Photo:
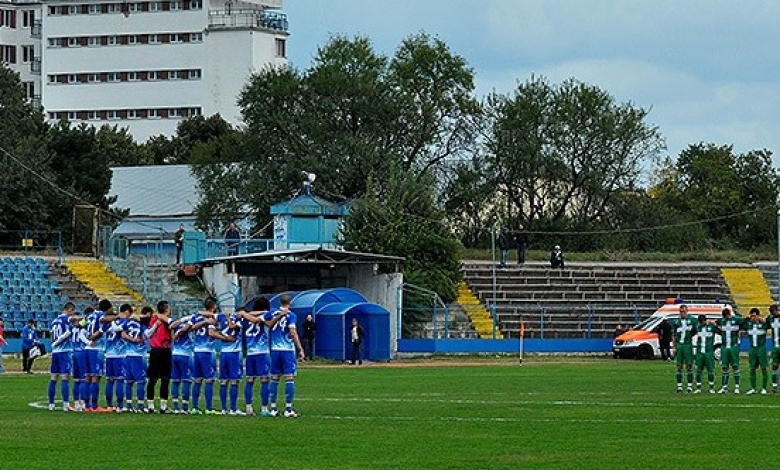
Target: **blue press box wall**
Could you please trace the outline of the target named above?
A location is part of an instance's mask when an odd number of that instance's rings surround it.
[[[22,342],[20,338],[6,338],[6,342],[7,344],[2,347],[2,352],[5,354],[10,354],[21,353],[21,346]],[[51,350],[50,339],[41,339],[41,341],[46,347],[47,351]]]

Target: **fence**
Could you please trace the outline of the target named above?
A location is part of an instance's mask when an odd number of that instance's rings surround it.
[[[62,231],[31,230],[22,230],[18,231],[4,231],[0,232],[0,250],[22,253],[27,256],[56,256],[60,262],[64,254],[62,242]]]

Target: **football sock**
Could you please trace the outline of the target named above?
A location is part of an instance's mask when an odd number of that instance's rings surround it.
[[[81,391],[82,381],[79,379],[74,379],[73,386],[73,396],[74,400],[79,401],[81,398]]]
[[[69,404],[70,392],[70,385],[68,380],[62,380],[61,383],[61,391],[63,403],[64,406],[67,406]]]
[[[237,409],[237,405],[239,392],[238,383],[234,383],[230,385],[230,407],[231,411],[236,411]]]
[[[738,368],[737,370],[735,370],[733,374],[734,378],[735,386],[738,387],[739,387],[741,379],[741,372]]]
[[[195,408],[199,408],[199,404],[201,389],[202,384],[198,382],[195,382],[192,388],[192,397],[193,407]]]
[[[250,382],[251,381],[247,381],[246,383],[245,381],[244,391],[245,403],[248,405],[252,405],[253,401],[253,393],[254,381]]]
[[[207,382],[205,386],[205,392],[204,397],[206,402],[205,404],[206,410],[213,410],[213,396],[214,382]]]
[[[106,382],[105,392],[106,402],[108,407],[113,407],[114,399],[114,389],[115,381],[112,379],[108,379]]]
[[[714,373],[713,371],[709,371],[708,374],[708,381],[710,385],[711,389],[713,387],[715,379]]]
[[[295,389],[295,384],[293,380],[288,380],[285,384],[285,390],[286,402],[288,405],[288,407],[291,407],[294,401]]]
[[[682,382],[683,374],[681,370],[678,370],[676,373],[676,380],[678,388],[682,387]]]
[[[773,371],[772,375],[772,379],[773,389],[777,389],[778,387],[778,375],[779,375],[778,371]]]
[[[182,409],[186,411],[188,410],[188,404],[191,397],[190,390],[191,392],[192,382],[187,381],[182,383],[182,390],[181,399]]]
[[[277,399],[279,380],[277,379],[272,379],[269,386],[269,402],[273,404],[277,403]]]
[[[170,379],[164,378],[162,380],[161,378],[160,392],[160,396],[161,400],[167,400],[169,397],[170,383]]]
[[[100,391],[100,386],[99,382],[95,381],[97,382],[92,382],[90,385],[90,391],[92,402],[92,408],[98,408]]]
[[[56,389],[56,380],[50,380],[49,384],[48,391],[49,404],[54,404]]]
[[[134,383],[132,382],[125,382],[124,391],[125,389],[125,400],[128,405],[132,405],[133,401],[133,387]]]
[[[693,382],[693,374],[692,370],[688,370],[687,375],[686,373],[687,382],[689,387],[692,386]]]
[[[697,371],[696,374],[696,384],[699,388],[701,387],[702,373],[701,371]]]
[[[178,381],[174,381],[171,385],[171,395],[173,407],[174,410],[179,410],[179,392],[180,382]]]
[[[220,400],[221,410],[227,410],[227,387],[228,387],[226,383],[220,383],[219,392],[219,396]]]
[[[729,374],[728,370],[724,370],[722,373],[722,387],[727,387],[729,380]]]
[[[270,396],[270,386],[269,382],[265,381],[267,382],[261,382],[261,405],[265,407],[268,405]]]
[[[136,383],[136,399],[143,407],[143,399],[144,395],[145,383],[143,382],[140,382]],[[152,402],[152,403],[149,408],[153,408],[153,400]]]
[[[122,408],[125,403],[125,392],[124,381],[117,380],[115,385],[116,391],[117,407]]]

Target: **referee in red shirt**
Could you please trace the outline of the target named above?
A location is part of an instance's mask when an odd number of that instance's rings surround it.
[[[154,401],[155,389],[158,378],[161,382],[160,389],[160,414],[168,414],[167,403],[169,396],[169,388],[172,365],[172,337],[169,325],[170,320],[169,302],[160,300],[157,305],[157,313],[151,317],[147,334],[149,338],[151,347],[147,372],[148,379],[146,392],[147,398],[147,409],[150,413],[154,412]]]

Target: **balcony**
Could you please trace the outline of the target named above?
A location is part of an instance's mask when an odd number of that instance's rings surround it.
[[[31,27],[31,37],[40,39],[42,36],[42,21],[40,20],[34,20]]]
[[[42,109],[41,96],[39,95],[33,95],[30,99],[30,103],[34,106],[36,110],[38,110]]]
[[[209,12],[209,30],[246,29],[257,29],[270,31],[288,33],[288,23],[286,14],[272,12],[260,10],[213,10]]]
[[[39,58],[33,58],[30,62],[30,71],[32,74],[39,75],[41,74],[41,59]]]

